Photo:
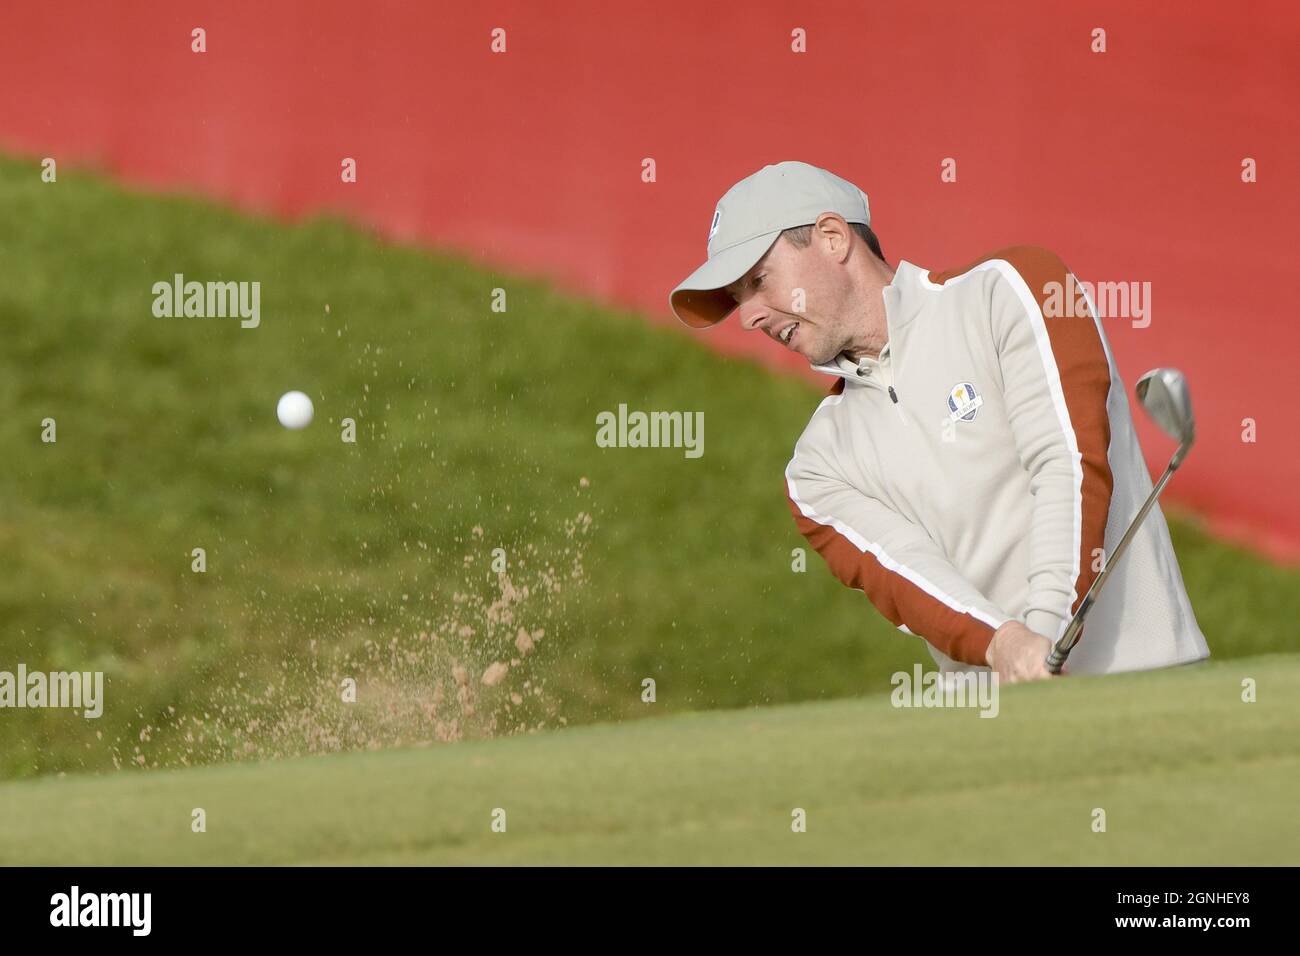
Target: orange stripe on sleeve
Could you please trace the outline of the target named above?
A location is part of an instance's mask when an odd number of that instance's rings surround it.
[[[801,512],[787,485],[786,496],[799,531],[824,560],[833,574],[846,586],[863,591],[878,611],[896,626],[904,625],[951,658],[962,663],[985,665],[988,646],[994,633],[994,628],[970,615],[960,612],[938,600],[902,576],[886,568],[869,552],[864,552],[833,528],[813,520]]]

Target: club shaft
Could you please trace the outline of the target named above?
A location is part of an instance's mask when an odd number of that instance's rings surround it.
[[[1107,560],[1083,599],[1066,629],[1051,651],[1046,661],[1049,672],[1059,674],[1066,659],[1078,640],[1084,625],[1086,617],[1102,587],[1171,476],[1185,456],[1186,446],[1180,446],[1170,463]]]

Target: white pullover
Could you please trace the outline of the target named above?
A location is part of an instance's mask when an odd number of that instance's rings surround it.
[[[941,670],[982,670],[993,631],[1012,617],[1055,642],[1153,485],[1135,435],[1126,393],[1092,303],[1061,315],[1050,305],[1054,282],[1068,296],[1076,287],[1063,261],[1043,248],[1019,247],[1000,251],[960,270],[934,274],[903,260],[884,295],[889,340],[877,360],[846,357],[816,368],[841,378],[810,419],[786,471],[787,497],[800,530],[845,585],[862,590],[881,613],[899,628],[924,639]],[[1189,603],[1163,514],[1153,506],[1101,593],[1066,667],[1068,673],[1105,673],[1156,668],[1203,659],[1210,654]]]

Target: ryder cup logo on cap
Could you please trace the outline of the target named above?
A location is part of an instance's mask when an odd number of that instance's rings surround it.
[[[732,186],[717,203],[709,234],[708,259],[670,294],[670,306],[683,323],[700,329],[718,323],[735,309],[736,303],[724,288],[743,276],[771,247],[784,229],[812,224],[824,213],[836,213],[847,222],[871,225],[867,195],[855,185],[823,169],[803,162],[788,161],[766,166]]]
[[[969,422],[974,420],[978,410],[983,404],[983,400],[971,383],[961,383],[951,388],[947,401],[951,418],[954,422],[959,421]]]

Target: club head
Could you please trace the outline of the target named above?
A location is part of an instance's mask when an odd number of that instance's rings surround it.
[[[1184,376],[1179,370],[1168,368],[1157,368],[1146,373],[1138,381],[1135,389],[1139,400],[1147,412],[1163,431],[1180,444],[1179,462],[1195,439],[1195,425],[1189,390]]]

